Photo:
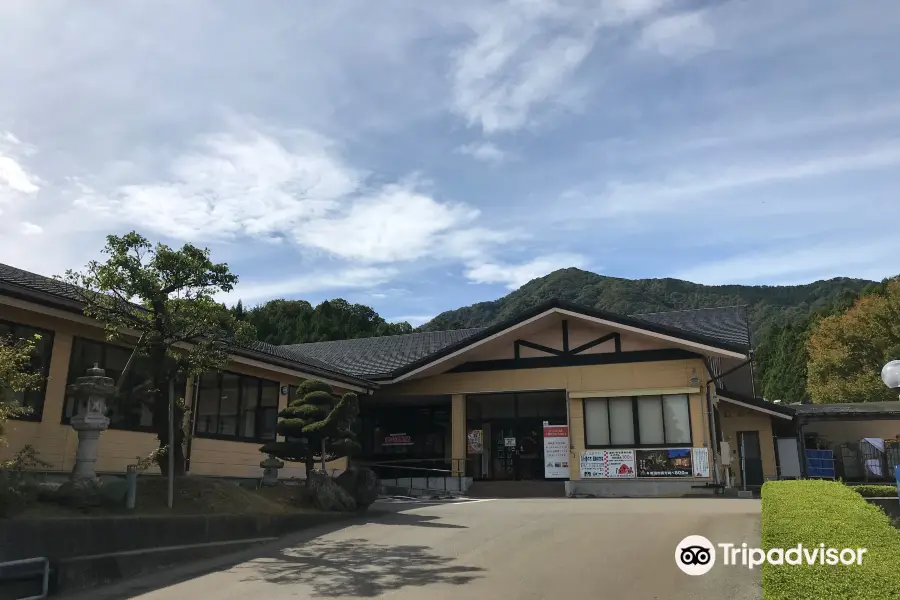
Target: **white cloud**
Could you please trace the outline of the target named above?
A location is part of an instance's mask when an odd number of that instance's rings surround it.
[[[386,319],[388,322],[395,323],[406,322],[415,327],[431,321],[435,315],[429,315],[425,316],[419,315],[412,315],[410,316],[403,316],[393,317]]]
[[[40,190],[37,177],[27,172],[14,155],[14,150],[21,146],[21,142],[12,132],[3,132],[0,142],[0,202],[6,195],[8,199],[13,193],[34,194]]]
[[[507,157],[507,153],[501,149],[496,144],[489,142],[481,142],[464,145],[458,148],[458,152],[472,157],[483,162],[494,164],[498,164],[504,161]]]
[[[36,224],[27,221],[22,223],[22,233],[25,235],[38,235],[43,233],[43,228]]]
[[[363,268],[339,268],[332,270],[323,270],[296,277],[288,277],[272,281],[257,282],[241,280],[232,291],[218,295],[217,300],[230,304],[236,303],[239,299],[246,303],[256,303],[275,298],[296,297],[306,294],[356,289],[372,288],[388,282],[397,275],[397,270],[392,268],[361,267]]]
[[[844,276],[867,278],[879,280],[888,274],[899,274],[896,257],[900,251],[900,241],[889,239],[874,241],[844,239],[837,243],[822,243],[806,247],[751,252],[701,264],[678,272],[671,276],[690,281],[712,285],[743,283],[761,283],[786,285],[806,283],[815,280]]]
[[[465,276],[474,283],[487,284],[503,284],[509,289],[513,290],[536,278],[544,276],[556,270],[570,267],[585,268],[588,262],[584,256],[578,254],[558,253],[539,257],[527,262],[519,264],[514,264],[498,262],[487,262],[472,264],[465,272]]]
[[[669,213],[682,211],[685,207],[684,203],[672,202],[676,199],[705,199],[715,193],[719,194],[751,187],[820,178],[854,172],[880,169],[900,165],[900,145],[885,145],[880,147],[864,149],[851,153],[814,156],[793,163],[742,165],[735,166],[716,164],[706,165],[707,173],[675,173],[657,182],[621,183],[610,184],[605,191],[597,196],[588,195],[588,203],[594,208],[583,207],[593,213],[607,216]],[[585,193],[569,190],[564,197],[585,199]]]
[[[637,45],[644,49],[656,51],[667,56],[692,56],[709,49],[715,44],[716,39],[715,32],[707,20],[705,11],[686,12],[664,16],[653,21],[644,28]]]
[[[337,257],[355,261],[376,263],[414,260],[433,254],[441,235],[472,222],[480,213],[476,210],[461,204],[442,203],[419,191],[409,184],[396,184],[386,186],[375,193],[353,201],[345,212],[339,216],[329,215],[312,220],[296,230],[295,239],[303,245],[324,250]]]
[[[512,0],[476,12],[470,23],[476,38],[456,55],[453,75],[454,109],[472,126],[478,126],[487,134],[517,130],[529,124],[534,111],[546,105],[570,105],[580,92],[570,80],[593,48],[598,29],[621,25],[646,18],[665,4],[665,0],[643,0],[570,1]]]

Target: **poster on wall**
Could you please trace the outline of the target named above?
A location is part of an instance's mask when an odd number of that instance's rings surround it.
[[[544,477],[550,479],[570,477],[569,462],[569,449],[568,426],[564,425],[552,425],[544,424],[543,429],[544,471]]]
[[[392,433],[385,436],[382,445],[385,446],[408,446],[413,445],[412,437],[405,433]]]
[[[710,478],[709,452],[708,448],[702,447],[698,448],[693,448],[693,468],[695,477],[706,478]]]
[[[660,477],[689,477],[693,476],[691,458],[692,452],[691,448],[677,449],[641,450],[636,450],[637,476],[649,478]]]
[[[635,478],[635,454],[633,450],[590,450],[582,453],[580,463],[581,477],[585,479],[598,478]]]
[[[480,430],[472,430],[468,432],[467,439],[467,454],[483,454],[483,431],[479,429]]]

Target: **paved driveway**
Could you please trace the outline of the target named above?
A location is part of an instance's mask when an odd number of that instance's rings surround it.
[[[739,600],[761,598],[758,570],[718,566],[705,576],[691,577],[679,572],[674,561],[675,545],[685,536],[696,533],[717,542],[759,544],[759,502],[755,500],[705,499],[562,499],[494,500],[428,505],[387,505],[382,508],[399,512],[330,531],[319,530],[280,541],[279,546],[245,552],[239,560],[220,560],[213,573],[187,578],[199,568],[192,566],[152,577],[154,591],[142,593],[120,587],[89,594],[93,600],[136,598],[143,600],[256,600],[342,598],[389,598],[393,600],[486,599],[494,600],[583,599],[722,599]]]

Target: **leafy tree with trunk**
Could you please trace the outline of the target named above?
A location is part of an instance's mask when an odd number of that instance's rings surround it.
[[[33,354],[35,350],[36,342],[40,340],[40,336],[35,335],[33,339],[17,339],[10,336],[0,337],[0,445],[5,444],[4,431],[4,425],[8,418],[29,414],[30,408],[24,407],[13,397],[14,393],[38,388],[41,383],[41,374],[34,371],[30,368]]]
[[[809,393],[814,403],[841,403],[897,400],[896,391],[888,389],[881,381],[880,372],[886,362],[900,358],[900,278],[888,281],[881,290],[863,296],[846,312],[823,318],[811,334],[808,342],[809,360],[807,368]]]
[[[351,455],[360,448],[351,427],[359,413],[358,399],[356,393],[347,393],[338,399],[330,385],[320,380],[310,379],[303,382],[298,388],[296,396],[287,407],[280,412],[276,430],[278,434],[285,436],[285,441],[268,443],[260,448],[261,452],[274,455],[283,460],[305,463],[307,482],[311,481],[316,461],[320,461],[324,473],[326,462]]]
[[[183,398],[176,398],[174,410],[175,440],[168,440],[169,385],[180,375],[197,374],[225,368],[231,348],[250,345],[256,337],[253,327],[247,323],[237,320],[229,310],[214,300],[215,293],[231,291],[238,280],[225,263],[212,263],[209,250],[186,244],[178,250],[161,243],[154,245],[135,231],[122,236],[109,235],[103,252],[109,257],[105,262],[91,261],[82,272],[68,271],[65,278],[84,304],[84,314],[104,323],[108,339],[125,339],[127,330],[140,336],[135,351],[144,358],[150,373],[142,400],[152,414],[152,424],[160,444],[155,458],[162,472],[167,470],[167,452],[170,447],[174,450],[175,475],[183,475],[185,467],[184,453],[186,405]]]

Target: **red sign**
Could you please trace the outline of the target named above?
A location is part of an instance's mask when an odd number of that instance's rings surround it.
[[[544,426],[543,431],[543,438],[564,438],[568,437],[568,426],[562,425],[564,426]]]
[[[414,445],[411,436],[404,433],[393,433],[385,436],[382,446],[399,446]]]

